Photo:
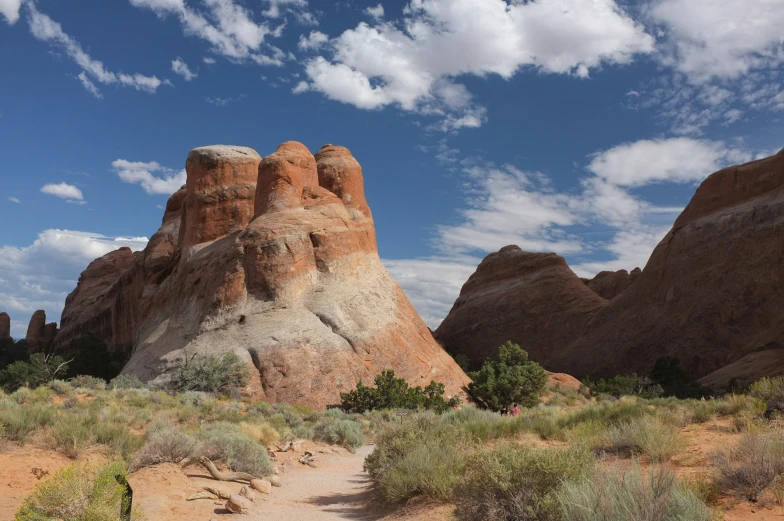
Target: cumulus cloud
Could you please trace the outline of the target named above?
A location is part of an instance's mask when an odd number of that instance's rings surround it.
[[[16,23],[20,16],[20,11],[22,3],[22,0],[0,0],[0,12],[5,18],[8,24],[12,25]]]
[[[663,60],[696,82],[703,82],[716,78],[738,78],[755,69],[775,69],[784,64],[784,41],[781,28],[784,24],[784,0],[752,0],[740,2],[733,0],[654,0],[650,6],[650,16],[653,21],[663,26],[665,34]]]
[[[298,47],[302,50],[313,50],[322,47],[329,41],[329,37],[325,34],[319,31],[313,31],[306,37],[305,35],[301,35],[298,43]]]
[[[129,247],[135,251],[143,249],[148,241],[146,237],[107,237],[101,234],[77,231],[50,229],[41,232],[32,244],[24,247],[0,246],[0,301],[12,319],[12,333],[15,338],[23,337],[30,317],[36,309],[45,309],[48,320],[58,322],[67,294],[75,288],[79,275],[92,260],[121,247]]]
[[[609,148],[586,158],[585,174],[578,179],[577,185],[556,190],[548,177],[540,172],[522,170],[512,165],[495,165],[479,158],[459,158],[459,150],[448,148],[443,141],[437,146],[423,149],[441,156],[443,163],[459,169],[465,187],[465,208],[459,211],[455,223],[437,226],[433,244],[437,254],[430,258],[385,260],[385,264],[398,280],[430,327],[437,327],[459,294],[459,290],[484,255],[512,243],[530,251],[553,251],[568,258],[579,276],[591,277],[600,271],[643,267],[654,248],[667,232],[682,209],[679,205],[661,206],[648,202],[640,191],[643,187],[665,182],[687,184],[701,180],[722,167],[757,157],[748,152],[717,141],[672,138],[659,140],[642,140]]]
[[[385,12],[383,5],[380,2],[378,5],[371,7],[367,7],[363,12],[372,18],[377,21],[381,21],[383,19]]]
[[[186,172],[184,169],[179,171],[164,167],[156,162],[134,162],[121,159],[117,159],[111,163],[112,168],[117,174],[123,182],[134,184],[140,184],[147,194],[154,195],[159,194],[170,195],[179,190],[186,181]]]
[[[267,36],[279,36],[282,26],[278,29],[270,28],[268,24],[256,22],[251,11],[232,0],[204,0],[204,11],[192,8],[183,0],[130,0],[131,4],[138,8],[150,9],[162,18],[172,14],[177,17],[186,35],[199,37],[210,44],[214,53],[235,61],[245,61],[250,60],[263,65],[280,65],[285,54],[279,49],[264,42]],[[272,53],[266,55],[263,50]]]
[[[593,156],[588,169],[599,177],[613,185],[632,187],[661,182],[675,182],[682,183],[700,181],[708,174],[727,164],[747,161],[751,159],[751,155],[741,150],[731,147],[720,141],[699,140],[688,138],[672,138],[668,139],[644,140],[618,145]]]
[[[66,200],[69,202],[75,202],[83,204],[84,200],[82,191],[76,186],[63,182],[56,184],[46,184],[39,190],[43,193],[55,196]]]
[[[44,13],[40,12],[34,2],[27,2],[29,28],[35,38],[61,48],[82,70],[78,78],[88,91],[100,98],[100,93],[93,80],[106,85],[116,85],[133,88],[140,91],[155,92],[162,83],[157,77],[138,74],[115,73],[107,69],[101,61],[93,59],[74,38],[65,33],[61,25]]]
[[[172,71],[181,76],[187,81],[191,81],[198,76],[197,74],[192,72],[188,66],[181,58],[177,57],[176,59],[171,62],[171,67]]]
[[[464,115],[478,111],[469,92],[452,79],[462,75],[484,76],[494,74],[509,79],[526,66],[544,73],[569,74],[584,77],[601,64],[628,64],[635,55],[652,52],[654,40],[612,0],[541,0],[537,2],[514,2],[510,5],[505,0],[412,0],[405,9],[405,18],[398,23],[361,23],[330,42],[331,54],[308,60],[306,67],[311,89],[321,92],[329,98],[364,109],[376,109],[395,104],[405,110],[438,115],[449,115],[455,123],[446,128],[474,127],[482,123],[478,118]]]

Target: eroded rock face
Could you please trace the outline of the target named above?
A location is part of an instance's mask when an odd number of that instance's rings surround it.
[[[585,284],[596,293],[607,300],[611,300],[620,294],[634,282],[639,276],[641,272],[640,268],[636,268],[630,273],[625,270],[620,270],[615,272],[609,271],[603,271],[596,275],[593,279],[585,280]]]
[[[39,352],[48,352],[52,346],[53,342],[58,331],[56,323],[46,323],[46,313],[42,310],[37,310],[33,315],[29,323],[26,338],[28,351],[32,353]]]
[[[3,312],[0,315],[0,341],[9,340],[13,340],[10,334],[11,328],[10,317],[7,313]]]
[[[531,352],[532,359],[544,362],[548,370],[570,373],[576,377],[648,371],[660,356],[675,356],[691,377],[705,377],[713,386],[729,380],[736,373],[752,379],[767,375],[778,357],[773,353],[784,346],[784,167],[784,154],[716,171],[702,183],[668,235],[659,243],[636,281],[608,303],[583,307],[584,298],[575,294],[563,300],[564,278],[532,277],[524,272],[509,279],[504,272],[481,275],[482,265],[468,281],[452,311],[435,334],[448,349],[478,357],[491,352],[504,341],[512,339]],[[499,305],[481,296],[495,290],[501,297]],[[463,341],[458,333],[468,330],[471,342]],[[484,314],[482,320],[471,320],[471,311]],[[464,309],[471,301],[483,302],[483,306]],[[584,311],[573,315],[567,313],[577,305]],[[504,306],[505,300],[521,303],[517,306]],[[522,295],[534,294],[539,297],[527,301]],[[549,300],[557,309],[550,309],[544,300]],[[549,327],[557,319],[559,328]]]
[[[593,314],[607,305],[606,301],[585,285],[571,270],[563,258],[553,253],[528,253],[515,246],[507,246],[485,258],[464,285],[452,309],[434,334],[449,351],[466,354],[476,364],[496,355],[498,347],[509,340],[516,342],[529,352],[530,357],[551,370],[550,360],[558,350],[574,341],[576,335],[586,327]]]
[[[392,369],[415,385],[425,385],[434,379],[445,383],[449,395],[459,394],[469,379],[437,343],[378,258],[373,220],[364,198],[361,167],[344,147],[324,147],[318,161],[301,143],[287,142],[258,164],[258,182],[253,191],[255,199],[236,198],[208,212],[193,212],[191,194],[201,193],[194,185],[212,175],[192,166],[193,152],[189,157],[187,187],[171,197],[162,226],[144,251],[134,254],[130,267],[115,276],[115,281],[102,296],[102,309],[110,309],[112,335],[105,336],[113,349],[124,349],[131,355],[124,371],[163,386],[184,355],[235,352],[253,368],[255,393],[266,400],[304,403],[318,407],[339,403],[339,393],[354,387],[360,379],[368,383],[384,369]],[[245,172],[249,152],[235,168],[227,158],[219,172]],[[236,177],[215,174],[210,190],[219,193],[239,194],[220,190],[219,182],[234,182]],[[240,208],[255,208],[252,221],[246,215]],[[324,183],[337,192],[320,185],[319,168],[324,171]],[[75,310],[81,297],[76,296],[67,305]],[[216,231],[191,235],[190,229]],[[218,213],[218,228],[209,222]],[[227,215],[238,215],[236,222]]]

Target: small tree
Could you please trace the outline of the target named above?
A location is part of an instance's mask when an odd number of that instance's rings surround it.
[[[29,361],[17,361],[0,371],[0,385],[8,392],[12,392],[23,386],[34,388],[62,377],[67,373],[69,361],[64,360],[61,356],[51,354],[35,353],[30,356]]]
[[[474,381],[468,385],[469,394],[478,402],[492,410],[499,411],[515,403],[528,407],[532,407],[538,404],[539,396],[547,381],[547,374],[538,363],[529,361],[527,352],[518,345],[507,341],[504,345],[500,346],[497,360],[486,360],[479,371],[469,373],[469,377]]]

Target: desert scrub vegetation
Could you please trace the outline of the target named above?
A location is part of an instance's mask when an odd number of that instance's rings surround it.
[[[618,469],[603,469],[585,474],[577,479],[566,480],[555,495],[561,517],[555,518],[565,521],[709,521],[713,518],[711,511],[687,486],[678,482],[672,470],[665,467],[652,468],[647,472],[643,472],[636,464],[631,470],[625,472]]]
[[[118,475],[122,481],[126,473],[125,463],[117,461],[98,466],[74,464],[59,471],[50,479],[39,484],[34,491],[26,500],[15,517],[15,521],[45,521],[59,519],[73,521],[115,521],[119,519],[121,512],[131,507],[124,486],[118,483]]]
[[[780,496],[782,485],[781,480],[784,475],[784,434],[778,429],[761,427],[749,432],[745,432],[737,444],[719,451],[712,455],[712,464],[716,474],[716,483],[722,492],[753,502],[758,501],[764,492],[770,489],[775,495]]]
[[[345,393],[341,393],[342,407],[346,412],[362,413],[367,411],[385,409],[408,409],[431,410],[442,412],[456,407],[461,403],[458,397],[444,398],[445,388],[443,384],[432,381],[424,388],[419,386],[410,387],[405,379],[396,377],[394,371],[386,370],[374,378],[375,387],[368,387],[360,380],[357,384],[356,389]]]
[[[205,355],[207,356],[187,355],[181,360],[180,364],[172,378],[172,388],[178,392],[197,391],[226,394],[242,388],[248,385],[250,374],[248,366],[235,353],[227,353],[220,356]]]
[[[595,420],[590,420],[576,425],[566,432],[566,438],[572,445],[581,446],[598,453],[603,452],[628,456],[647,455],[652,462],[661,463],[668,460],[679,451],[681,445],[677,427],[666,423],[662,419],[652,416],[644,416],[628,422],[624,422],[611,425],[603,424]]]

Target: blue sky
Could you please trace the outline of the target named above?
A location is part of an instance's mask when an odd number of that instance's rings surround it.
[[[0,310],[12,315],[14,336],[22,336],[32,311],[44,308],[51,320],[58,320],[65,298],[88,261],[119,246],[141,248],[158,227],[167,195],[184,182],[183,165],[190,148],[217,143],[249,146],[266,156],[285,140],[299,140],[315,151],[326,142],[348,146],[363,166],[368,199],[376,222],[381,257],[433,328],[448,311],[461,286],[484,255],[507,244],[563,254],[579,275],[642,265],[704,177],[721,167],[772,153],[784,146],[783,0],[649,0],[622,4],[611,0],[411,0],[407,1],[237,0],[0,0],[0,139],[2,154],[0,202]]]

